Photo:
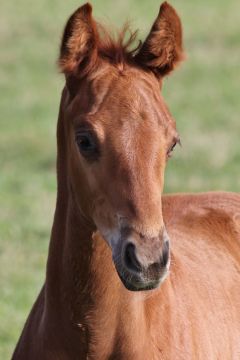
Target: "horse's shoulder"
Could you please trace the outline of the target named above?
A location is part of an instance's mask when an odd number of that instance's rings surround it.
[[[167,229],[172,236],[179,242],[180,239],[190,245],[188,240],[195,241],[201,239],[205,242],[206,246],[222,247],[232,253],[236,253],[240,254],[240,194],[221,192],[209,192],[211,193],[193,194],[184,194],[168,195],[163,198],[163,210],[164,218]],[[240,261],[240,257],[238,254],[238,261]]]
[[[215,233],[223,232],[228,233],[232,236],[240,238],[240,194],[224,192],[207,192],[209,193],[191,194],[181,194],[167,195],[163,196],[163,213],[165,222],[168,227],[186,227],[189,231],[194,230]]]

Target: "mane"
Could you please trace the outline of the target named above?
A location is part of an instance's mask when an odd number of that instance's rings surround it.
[[[135,45],[138,31],[132,31],[127,21],[121,30],[108,30],[106,27],[92,19],[91,14],[91,8],[85,6],[85,9],[79,8],[68,20],[63,33],[60,49],[60,54],[58,60],[58,65],[61,71],[66,74],[72,74],[77,72],[80,64],[81,64],[81,76],[84,76],[96,66],[98,62],[98,57],[104,59],[117,66],[121,69],[126,62],[133,62],[134,56],[141,45],[140,40],[137,46]]]
[[[137,45],[136,42],[137,37],[138,33],[138,30],[132,31],[129,23],[127,22],[120,30],[116,31],[110,31],[105,27],[101,24],[97,23],[98,34],[99,32],[98,47],[99,55],[107,60],[113,64],[120,66],[127,62],[131,62],[137,52],[141,46],[141,42],[140,39]]]

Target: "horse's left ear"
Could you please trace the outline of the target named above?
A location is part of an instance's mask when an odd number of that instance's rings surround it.
[[[182,30],[181,21],[175,9],[166,2],[161,5],[158,16],[155,21],[150,32],[139,51],[134,58],[138,64],[148,68],[154,72],[158,77],[162,77],[171,72],[180,61],[184,59],[184,55],[182,45]]]

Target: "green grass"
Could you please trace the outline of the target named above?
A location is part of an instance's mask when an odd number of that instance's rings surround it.
[[[72,0],[67,1],[47,0],[38,1],[4,1],[1,7],[0,36],[1,53],[0,66],[0,242],[0,359],[9,359],[31,306],[44,280],[47,251],[56,195],[55,164],[56,151],[55,132],[60,94],[64,79],[59,75],[55,65],[60,37],[65,20],[74,9],[79,6],[79,2]],[[240,190],[239,164],[240,160],[239,136],[240,130],[240,94],[239,90],[240,78],[240,2],[236,0],[203,0],[198,2],[190,0],[180,1],[175,0],[171,3],[176,6],[183,20],[188,61],[174,74],[165,81],[164,92],[165,98],[177,122],[184,147],[177,149],[174,157],[169,163],[165,182],[167,191]],[[126,18],[133,20],[133,26],[141,29],[140,34],[146,33],[157,13],[159,4],[154,0],[142,1],[132,0],[119,2],[94,0],[93,2],[95,15],[106,22],[120,26]]]

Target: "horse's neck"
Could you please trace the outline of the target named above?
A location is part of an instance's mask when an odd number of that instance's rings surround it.
[[[121,345],[123,338],[125,345],[132,340],[132,333],[139,338],[143,337],[144,325],[145,321],[142,294],[128,292],[121,283],[113,266],[111,258],[111,251],[98,233],[93,233],[86,225],[77,210],[73,201],[69,198],[66,209],[61,210],[57,208],[55,218],[49,254],[46,285],[46,301],[47,311],[53,322],[57,320],[62,332],[68,334],[72,332],[77,346],[84,346],[86,352],[97,353],[99,359],[104,358],[119,346],[118,352],[122,352]],[[134,344],[129,344],[129,348],[134,348]]]

